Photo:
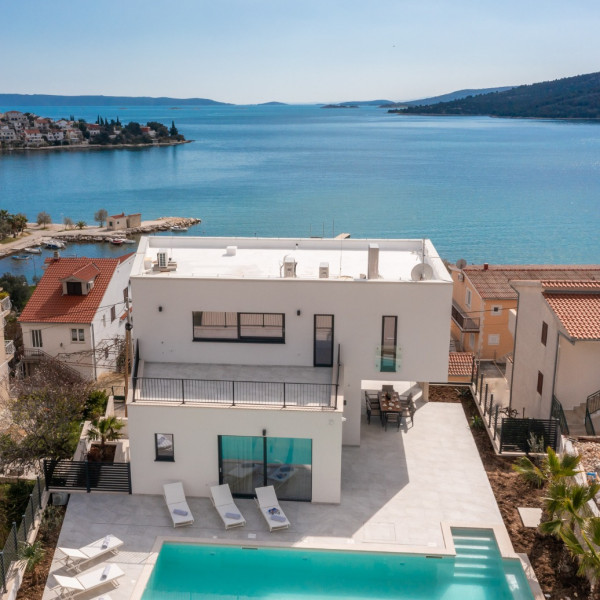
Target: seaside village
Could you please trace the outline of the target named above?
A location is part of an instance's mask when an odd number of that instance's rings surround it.
[[[30,481],[26,503],[15,517],[0,558],[0,593],[13,599],[21,583],[44,588],[43,597],[141,598],[162,543],[170,540],[400,554],[425,556],[427,582],[450,570],[458,581],[493,578],[500,598],[563,598],[557,579],[565,564],[536,562],[549,543],[554,559],[572,562],[573,576],[585,590],[600,572],[590,551],[598,540],[586,527],[590,518],[600,516],[596,502],[600,423],[600,265],[499,265],[444,262],[429,239],[282,239],[143,236],[136,251],[117,258],[47,257],[44,273],[22,311],[11,310],[11,296],[2,293],[3,324],[13,321],[2,348],[2,468],[6,481]],[[70,139],[81,132],[65,120],[54,123],[10,110],[0,125],[2,139]],[[21,552],[43,539],[46,570],[30,583],[40,564]],[[415,597],[426,598],[416,573],[409,570],[393,575],[400,585],[416,585]],[[543,497],[576,488],[579,505],[559,499],[549,508]],[[72,409],[78,393],[85,393],[85,413]],[[543,534],[546,521],[553,522],[555,536]],[[43,393],[57,402],[55,412]],[[586,568],[574,575],[585,556]]]
[[[86,123],[79,121],[63,119],[55,120],[38,116],[32,113],[25,113],[15,110],[11,110],[0,114],[0,147],[7,148],[35,148],[51,146],[76,145],[88,145],[94,138],[102,133],[103,127],[98,123]],[[157,133],[148,126],[140,126],[141,133],[153,139]],[[121,126],[117,124],[112,126],[112,134],[108,137],[115,139],[121,130]]]

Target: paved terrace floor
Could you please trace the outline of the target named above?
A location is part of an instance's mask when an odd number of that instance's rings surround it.
[[[202,538],[215,543],[226,540],[256,544],[274,542],[305,547],[403,551],[420,547],[421,551],[431,553],[444,547],[441,522],[480,526],[503,525],[500,514],[460,404],[431,403],[417,407],[414,426],[403,424],[399,432],[392,426],[386,433],[375,419],[369,427],[363,419],[361,447],[345,447],[343,451],[342,478],[342,501],[339,506],[282,501],[282,507],[293,525],[290,529],[270,534],[253,500],[244,499],[236,501],[247,522],[246,527],[225,531],[215,510],[207,498],[188,498],[195,520],[194,526],[173,529],[162,496],[137,496],[98,494],[72,494],[59,540],[61,546],[78,547],[111,533],[125,541],[122,550],[110,560],[119,564],[125,573],[118,588],[109,592],[113,600],[129,599],[145,565],[153,558],[152,550],[157,537]],[[46,588],[44,600],[55,596]],[[48,584],[56,585],[51,574]],[[51,571],[58,569],[55,560]],[[97,593],[86,598],[98,598]]]

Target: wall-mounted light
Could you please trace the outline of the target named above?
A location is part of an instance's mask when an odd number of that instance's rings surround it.
[[[262,431],[262,436],[265,437],[266,437],[267,433],[267,431],[268,430],[264,429]]]
[[[300,316],[301,315],[301,311],[299,308],[296,312],[297,316]]]
[[[163,311],[163,307],[162,306],[158,306],[158,311],[161,312]]]

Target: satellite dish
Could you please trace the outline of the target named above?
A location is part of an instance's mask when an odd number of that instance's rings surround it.
[[[424,263],[418,263],[411,271],[411,279],[414,281],[423,281],[432,279],[433,275],[433,271],[432,267],[428,264]]]
[[[456,266],[457,268],[462,270],[463,269],[467,266],[467,262],[465,259],[461,258],[456,262]]]

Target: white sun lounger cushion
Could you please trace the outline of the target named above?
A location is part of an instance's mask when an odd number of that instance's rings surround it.
[[[226,529],[245,525],[246,521],[233,500],[228,483],[217,486],[210,487],[211,498],[212,502],[220,516]]]

